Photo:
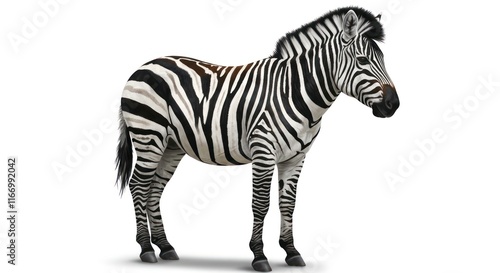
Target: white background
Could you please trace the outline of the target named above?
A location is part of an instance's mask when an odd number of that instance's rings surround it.
[[[295,243],[308,264],[306,268],[288,268],[284,262],[285,252],[278,247],[279,223],[276,183],[272,190],[272,206],[266,219],[264,237],[266,254],[275,272],[423,272],[432,273],[499,272],[500,243],[499,124],[500,110],[498,8],[492,1],[454,2],[395,0],[363,1],[275,1],[219,0],[201,1],[62,1],[48,13],[40,4],[50,0],[10,1],[0,3],[1,91],[1,142],[2,180],[6,181],[6,157],[13,154],[19,158],[19,178],[18,267],[12,267],[1,257],[0,272],[215,272],[250,271],[251,253],[248,247],[252,223],[250,170],[248,166],[236,168],[212,167],[185,157],[164,196],[162,206],[168,237],[180,256],[180,262],[139,263],[140,248],[135,241],[135,217],[128,189],[121,199],[116,188],[114,164],[117,136],[117,102],[127,79],[141,63],[163,55],[185,55],[225,65],[243,64],[269,56],[281,36],[335,8],[351,5],[361,6],[376,14],[382,11],[387,40],[381,45],[386,57],[386,65],[399,93],[401,107],[391,119],[376,119],[371,111],[355,100],[342,95],[324,117],[322,131],[308,157],[299,185],[295,222]],[[22,44],[13,44],[10,39],[22,36],[28,22],[36,22],[36,32],[24,36]],[[7,222],[0,222],[1,253],[6,253]],[[6,208],[6,186],[0,186],[1,205]],[[402,177],[392,185],[386,177],[389,172]],[[442,135],[438,142],[428,143],[436,130]],[[186,215],[180,208],[190,208],[198,214]],[[423,152],[417,142],[427,143]],[[53,166],[65,167],[57,174]],[[465,109],[462,115],[455,111],[460,107]],[[490,81],[490,89],[483,83]]]

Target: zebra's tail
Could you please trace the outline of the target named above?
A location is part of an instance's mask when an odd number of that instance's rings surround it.
[[[133,159],[132,143],[129,135],[129,131],[125,123],[121,109],[120,108],[119,117],[119,131],[120,129],[119,143],[117,149],[116,165],[117,171],[117,176],[116,185],[119,185],[120,191],[120,195],[122,195],[124,190],[128,183],[130,178],[132,169]]]

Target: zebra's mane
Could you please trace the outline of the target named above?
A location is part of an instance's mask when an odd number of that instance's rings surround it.
[[[358,34],[377,41],[383,41],[384,37],[384,30],[378,19],[370,12],[364,9],[356,7],[345,7],[329,12],[315,20],[293,31],[288,33],[277,42],[276,49],[271,57],[282,58],[297,56],[318,45],[321,45],[325,43],[336,34],[342,31],[342,19],[349,10],[353,10],[356,14],[358,18]]]

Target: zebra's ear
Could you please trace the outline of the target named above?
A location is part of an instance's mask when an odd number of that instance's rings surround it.
[[[342,25],[343,29],[343,35],[344,39],[349,40],[353,38],[357,35],[358,31],[358,19],[356,14],[353,10],[349,10],[344,17]]]
[[[375,17],[380,23],[381,18],[381,14],[379,14]]]

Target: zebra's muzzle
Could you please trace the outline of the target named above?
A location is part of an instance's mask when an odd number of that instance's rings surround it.
[[[388,85],[384,85],[383,88],[383,98],[382,102],[373,104],[372,108],[374,116],[384,118],[390,117],[393,115],[400,105],[398,96],[394,88]]]

